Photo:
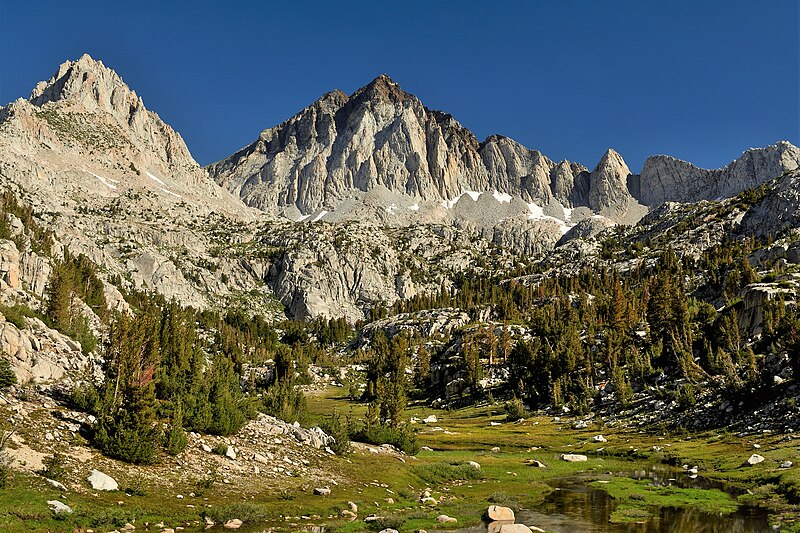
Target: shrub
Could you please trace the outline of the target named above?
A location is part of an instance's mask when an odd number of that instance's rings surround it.
[[[341,415],[337,414],[333,414],[332,416],[324,420],[320,427],[327,434],[336,440],[330,447],[338,455],[348,455],[351,451],[351,444],[349,432],[349,420],[345,418],[344,421]]]
[[[234,503],[232,504],[209,508],[204,511],[204,516],[218,523],[224,523],[232,519],[239,519],[246,523],[263,522],[267,521],[271,518],[268,512],[262,507],[253,503]]]
[[[505,403],[505,412],[507,413],[507,417],[509,421],[516,421],[525,418],[527,414],[525,407],[521,399],[516,397]]]
[[[679,405],[683,408],[687,408],[692,406],[696,404],[696,399],[693,386],[689,384],[681,384],[675,392],[675,399]]]
[[[212,452],[219,455],[226,455],[226,454],[228,450],[228,446],[224,443],[220,443],[212,449]]]
[[[180,454],[187,447],[188,443],[187,435],[186,434],[182,427],[171,427],[170,430],[166,432],[164,442],[164,448],[168,454],[174,456]]]
[[[7,488],[10,482],[12,471],[11,467],[12,461],[6,449],[7,444],[13,434],[13,431],[5,431],[5,428],[0,428],[0,489]]]
[[[405,518],[403,516],[395,515],[388,515],[390,516],[381,517],[374,521],[369,523],[367,527],[371,530],[377,531],[381,531],[385,529],[392,529],[399,530],[405,522]]]
[[[414,468],[414,473],[427,483],[434,484],[439,484],[451,481],[457,481],[481,479],[483,475],[480,469],[466,463],[457,463],[438,462],[419,466]]]
[[[128,420],[124,417],[120,420],[105,420],[98,423],[93,436],[93,442],[102,452],[111,457],[135,464],[152,464],[158,462],[158,446],[163,437],[157,428]]]
[[[514,497],[504,492],[493,492],[489,497],[487,502],[497,505],[508,507],[515,511],[519,511],[520,507],[518,500]]]
[[[65,473],[65,458],[63,454],[59,453],[55,453],[43,461],[43,468],[40,472],[44,477],[58,481],[63,480]]]
[[[3,358],[0,358],[0,388],[4,388],[8,387],[17,383],[17,379],[9,361]]]
[[[410,455],[415,455],[420,451],[420,446],[417,441],[417,436],[413,429],[409,426],[392,427],[388,424],[371,421],[369,421],[363,427],[351,434],[352,438],[359,441],[375,445],[391,444],[393,446]]]
[[[195,492],[198,497],[203,496],[204,492],[212,488],[216,482],[218,478],[217,471],[212,469],[205,478],[195,480],[194,483],[196,487]]]
[[[298,389],[294,385],[290,380],[283,380],[277,382],[270,387],[263,398],[263,409],[265,413],[290,423],[297,421],[302,424],[308,419],[307,403],[304,394]]]

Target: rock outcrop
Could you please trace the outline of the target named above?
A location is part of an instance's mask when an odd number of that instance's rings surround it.
[[[715,170],[702,169],[688,162],[664,155],[652,156],[646,160],[638,180],[638,198],[644,205],[655,205],[666,201],[693,202],[731,197],[748,188],[752,188],[800,167],[800,149],[788,142],[782,141],[767,147],[747,150],[741,157],[723,168]]]
[[[293,205],[303,213],[313,213],[322,209],[332,211],[355,194],[379,187],[423,201],[435,202],[450,201],[467,191],[494,192],[519,198],[544,207],[555,200],[569,207],[592,204],[603,207],[618,206],[627,193],[626,177],[608,174],[604,165],[593,181],[584,167],[566,161],[556,164],[538,151],[529,149],[506,137],[494,135],[481,142],[449,114],[426,108],[418,98],[404,91],[387,76],[383,75],[349,96],[338,90],[327,94],[286,122],[262,132],[258,140],[229,157],[208,167],[211,176],[250,205],[262,209]],[[615,163],[622,162],[617,154]]]
[[[777,235],[786,229],[800,227],[800,169],[788,171],[776,182],[774,187],[768,192],[764,198],[750,208],[742,221],[742,227],[747,232],[751,232],[760,237],[765,237],[769,235]]]

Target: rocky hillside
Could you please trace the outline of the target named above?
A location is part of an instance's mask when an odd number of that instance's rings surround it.
[[[800,165],[800,150],[786,142],[745,152],[741,158],[720,170],[705,170],[667,156],[649,157],[640,176],[633,174],[619,154],[610,149],[591,172],[580,164],[563,161],[559,163],[506,137],[494,134],[481,142],[449,114],[429,109],[414,95],[407,93],[384,74],[350,96],[338,90],[328,93],[284,123],[264,130],[256,141],[227,158],[208,167],[211,177],[250,205],[268,211],[279,210],[294,219],[322,218],[349,213],[354,201],[363,200],[365,194],[378,189],[390,192],[376,208],[388,211],[391,219],[408,224],[420,219],[420,211],[441,221],[451,218],[473,222],[476,217],[463,213],[446,213],[463,197],[491,193],[499,199],[517,198],[571,226],[594,212],[617,222],[634,223],[647,211],[641,205],[656,205],[666,200],[683,202],[731,197]]]
[[[620,222],[633,223],[646,214],[645,206],[665,199],[692,200],[729,196],[798,166],[798,149],[788,143],[751,151],[720,171],[706,171],[661,155],[649,159],[641,176],[634,175],[618,152],[609,149],[593,170],[568,161],[557,162],[506,137],[494,135],[481,142],[451,116],[428,108],[384,75],[350,96],[334,90],[281,125],[263,131],[256,142],[205,170],[195,162],[180,135],[145,106],[141,97],[106,65],[87,56],[61,65],[51,79],[38,83],[29,97],[0,108],[0,183],[33,208],[39,224],[52,230],[57,244],[53,258],[41,257],[46,265],[66,251],[87,256],[101,268],[104,281],[125,288],[148,289],[197,308],[237,306],[270,316],[365,318],[378,308],[451,284],[458,276],[488,268],[508,269],[578,239],[567,251],[591,248],[591,237]],[[758,232],[775,232],[792,224],[795,184],[786,181],[742,223]]]
[[[640,176],[636,180],[637,198],[646,205],[657,205],[666,201],[683,202],[729,198],[746,189],[756,187],[788,171],[794,170],[800,167],[800,149],[785,141],[767,147],[748,150],[738,159],[720,169],[712,170],[702,169],[690,163],[663,155],[652,156],[646,160]]]
[[[617,153],[610,149],[592,173],[579,164],[566,161],[555,163],[538,151],[529,149],[506,137],[494,135],[481,142],[449,114],[428,109],[417,97],[404,91],[387,76],[382,75],[349,96],[338,90],[329,93],[284,123],[263,131],[256,141],[228,158],[209,167],[210,175],[219,183],[238,195],[249,205],[264,209],[294,206],[303,214],[337,210],[348,199],[379,187],[413,200],[417,210],[451,204],[467,191],[486,192],[515,197],[542,207],[560,207],[558,216],[564,221],[563,208],[588,207],[597,212],[623,218],[632,200],[627,190],[628,168]]]

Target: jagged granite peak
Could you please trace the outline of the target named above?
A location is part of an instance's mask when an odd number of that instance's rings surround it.
[[[386,74],[381,74],[374,79],[367,85],[357,90],[352,96],[353,100],[362,99],[370,100],[381,99],[396,102],[402,102],[414,96],[406,92],[393,80]]]
[[[752,148],[744,152],[741,157],[720,169],[709,170],[700,168],[691,163],[664,155],[651,156],[646,160],[638,180],[639,200],[646,205],[656,205],[666,201],[689,202],[731,197],[748,188],[754,187],[785,173],[800,168],[800,149],[785,140],[763,148]]]
[[[50,79],[38,83],[27,100],[21,98],[0,109],[0,169],[3,177],[34,193],[33,199],[46,206],[55,201],[60,205],[95,206],[96,202],[117,201],[135,190],[147,192],[149,200],[164,207],[184,203],[202,211],[212,211],[253,219],[253,213],[227,191],[212,181],[192,156],[181,136],[155,113],[147,109],[142,100],[116,72],[85,53],[79,59],[62,63]],[[142,201],[136,208],[144,210],[146,202]]]
[[[143,105],[140,98],[128,87],[117,73],[104,65],[101,61],[96,61],[87,53],[77,60],[64,62],[60,65],[56,73],[47,81],[40,81],[31,93],[29,100],[32,104],[40,107],[49,102],[64,100],[71,100],[82,105],[86,109],[96,106],[106,111],[114,113],[120,113],[126,111],[126,107],[131,106],[137,107]]]
[[[360,194],[382,186],[390,192],[434,203],[449,201],[467,191],[495,192],[511,195],[544,206],[556,200],[569,207],[588,205],[588,173],[584,167],[570,163],[556,175],[557,165],[539,151],[531,150],[504,136],[493,135],[481,142],[450,114],[429,109],[415,96],[405,91],[387,75],[381,75],[349,96],[339,91],[329,93],[280,125],[264,130],[257,141],[227,158],[208,167],[210,175],[220,184],[239,196],[249,205],[266,210],[287,206],[305,213],[332,209]]]
[[[116,72],[88,54],[84,54],[79,60],[63,62],[49,80],[39,82],[30,95],[29,102],[40,109],[49,105],[56,105],[58,109],[67,112],[107,114],[115,118],[124,131],[133,137],[133,144],[144,144],[147,151],[154,151],[168,163],[193,168],[199,167],[191,155],[182,138],[154,112],[147,110],[141,98],[123,80]]]
[[[551,178],[550,187],[555,199],[563,205],[570,208],[588,204],[589,190],[589,178],[590,174],[587,168],[582,165],[563,160],[554,167],[551,173]]]
[[[628,178],[631,174],[630,170],[620,154],[610,147],[603,156],[596,167],[592,172],[589,179],[588,205],[592,209],[599,212],[605,212],[611,210],[624,210],[633,199],[627,188]]]

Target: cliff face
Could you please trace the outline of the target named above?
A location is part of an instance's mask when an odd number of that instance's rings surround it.
[[[615,162],[619,168],[603,169],[595,176],[579,165],[566,161],[556,164],[541,153],[527,148],[509,138],[494,135],[481,142],[450,115],[426,108],[418,98],[404,91],[387,76],[381,76],[348,97],[339,90],[328,94],[281,125],[263,131],[257,141],[226,159],[208,167],[211,176],[219,183],[241,197],[249,205],[263,209],[278,206],[296,206],[302,212],[313,212],[322,209],[332,210],[355,191],[368,191],[379,187],[425,201],[448,201],[467,191],[496,192],[543,206],[555,200],[568,207],[597,205],[601,209],[618,204],[623,197],[627,200],[626,176],[610,178],[608,172],[629,171],[617,153]]]
[[[748,188],[755,187],[784,173],[800,167],[800,150],[785,140],[767,147],[747,150],[740,158],[720,169],[707,170],[669,156],[659,155],[648,158],[638,179],[639,200],[646,205],[656,205],[666,201],[689,202],[718,199],[731,197]]]
[[[687,201],[731,195],[798,167],[800,150],[786,142],[749,152],[723,169],[708,171],[663,155],[649,159],[641,176],[633,175],[620,154],[610,148],[592,170],[570,161],[557,162],[506,137],[494,135],[481,142],[449,114],[429,109],[384,75],[351,95],[333,91],[282,124],[263,131],[254,143],[204,170],[195,162],[180,135],[144,106],[143,100],[103,63],[85,56],[62,64],[51,79],[39,83],[29,97],[0,108],[0,185],[15,192],[39,214],[40,222],[55,231],[59,249],[86,254],[108,277],[131,287],[148,289],[195,307],[237,305],[265,314],[285,312],[299,318],[326,316],[360,320],[370,309],[441,287],[489,262],[500,269],[575,240],[575,248],[616,223],[634,224],[645,214],[645,206],[671,199]],[[761,235],[797,226],[797,173],[791,172],[737,222]],[[39,296],[44,291],[48,276],[24,249],[19,263],[39,273],[30,287]],[[285,215],[277,219],[249,206]]]

